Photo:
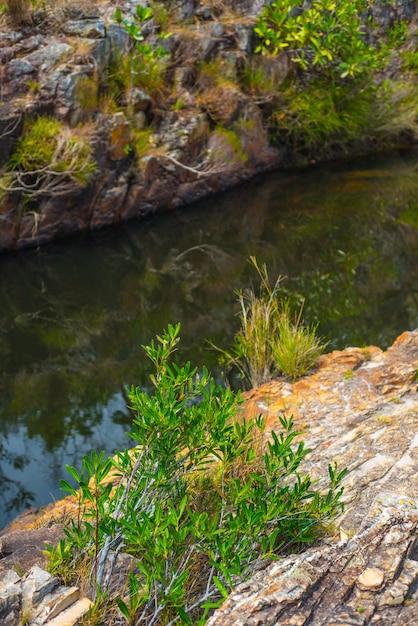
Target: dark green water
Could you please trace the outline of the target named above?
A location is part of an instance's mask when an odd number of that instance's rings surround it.
[[[84,453],[128,445],[129,415],[125,407],[125,385],[135,383],[147,385],[148,365],[140,347],[169,323],[182,322],[183,351],[180,355],[217,372],[217,355],[206,347],[206,339],[226,348],[237,329],[235,290],[257,280],[248,262],[250,254],[267,263],[271,276],[287,275],[286,287],[306,296],[305,315],[309,321],[320,320],[319,333],[330,341],[331,347],[375,344],[385,348],[402,332],[418,326],[418,166],[416,156],[398,155],[349,165],[321,167],[298,173],[273,173],[178,213],[171,214],[13,256],[0,258],[0,528],[27,505],[41,505],[60,497],[59,479],[65,477],[65,462],[78,466]]]

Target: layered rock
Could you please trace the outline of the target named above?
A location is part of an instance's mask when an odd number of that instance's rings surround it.
[[[229,57],[232,74],[250,51],[251,26],[241,24],[224,27],[209,14],[199,26],[189,25],[185,34],[178,33],[162,40],[161,44],[171,56],[166,90],[174,90],[171,96],[160,97],[133,86],[120,95],[119,112],[107,112],[100,100],[108,90],[112,72],[118,73],[121,53],[130,53],[132,42],[123,26],[114,22],[115,5],[103,3],[94,10],[79,8],[58,9],[54,12],[36,11],[18,31],[0,31],[0,58],[2,62],[2,102],[0,106],[0,165],[7,163],[27,120],[40,115],[54,116],[71,127],[85,125],[89,127],[97,173],[86,187],[79,186],[66,194],[46,194],[28,209],[22,206],[19,194],[5,194],[0,211],[0,251],[39,245],[81,231],[98,228],[180,206],[231,186],[260,172],[275,168],[280,162],[280,152],[270,147],[261,112],[248,96],[234,88],[214,90],[203,109],[190,89],[196,77],[196,65],[203,61]],[[153,126],[149,155],[137,161],[132,147],[136,131]],[[242,148],[242,155],[231,154],[228,139],[221,141],[211,132],[217,123],[231,128]],[[158,28],[152,21],[144,30],[151,43],[157,41]],[[209,155],[205,168],[195,167],[202,154]],[[123,6],[127,16],[135,11],[137,2]],[[184,4],[178,7],[178,13],[188,13]]]
[[[314,626],[363,626],[367,624],[381,624],[387,626],[418,625],[417,609],[418,603],[417,581],[418,577],[418,555],[416,547],[418,514],[417,501],[407,497],[391,497],[378,497],[371,507],[369,516],[364,521],[361,530],[350,539],[308,550],[302,554],[286,558],[258,573],[249,582],[241,584],[208,622],[208,626],[267,626],[275,624],[282,626],[300,626],[307,624]]]
[[[387,626],[418,625],[418,504],[416,497],[418,490],[418,331],[404,333],[385,353],[377,348],[350,348],[321,357],[316,372],[295,383],[275,381],[248,393],[247,411],[252,415],[263,412],[271,429],[279,429],[278,414],[292,415],[306,445],[311,449],[304,466],[313,478],[326,476],[328,464],[335,462],[349,469],[344,481],[345,512],[337,522],[335,537],[300,555],[287,557],[259,572],[249,581],[240,585],[208,622],[209,626],[249,626],[275,624],[283,626],[310,624],[314,626],[381,624]]]
[[[86,186],[77,186],[66,194],[47,193],[31,203],[18,192],[6,193],[0,208],[0,252],[37,245],[76,233],[175,208],[223,190],[258,173],[278,167],[283,161],[287,149],[274,147],[268,131],[270,121],[274,116],[274,106],[268,98],[242,92],[239,77],[251,62],[256,42],[254,34],[255,17],[266,4],[264,0],[230,0],[221,5],[181,0],[169,5],[177,20],[194,19],[184,27],[180,23],[170,36],[159,40],[160,26],[152,19],[143,26],[143,33],[152,46],[161,45],[171,58],[163,89],[146,91],[125,81],[115,102],[106,107],[105,101],[110,92],[112,77],[127,70],[120,69],[121,58],[132,50],[133,43],[123,26],[115,22],[115,4],[104,2],[89,8],[71,5],[31,11],[18,29],[0,31],[0,57],[2,64],[2,100],[0,104],[0,166],[7,163],[27,120],[40,115],[56,117],[71,127],[89,126],[97,172]],[[376,29],[373,36],[377,37],[400,19],[411,19],[416,8],[413,0],[392,3],[376,0],[370,8]],[[277,88],[295,69],[286,53],[273,58],[259,61],[261,70]],[[135,132],[145,128],[152,130],[150,148],[144,158],[135,154]],[[223,84],[210,84],[198,73],[203,63],[219,63],[211,70],[222,74]],[[128,20],[133,18],[138,1],[120,3]],[[231,135],[219,134],[218,126],[229,130]],[[367,140],[371,150],[375,150],[375,138]],[[238,143],[239,151],[230,150]]]

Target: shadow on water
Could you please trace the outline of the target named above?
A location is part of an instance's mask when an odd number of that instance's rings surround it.
[[[207,349],[206,339],[226,348],[237,329],[235,289],[248,286],[255,277],[247,261],[251,254],[267,264],[271,276],[287,275],[286,287],[306,298],[305,315],[307,321],[320,321],[319,333],[330,341],[331,348],[373,344],[386,348],[402,331],[418,326],[418,171],[416,157],[399,155],[389,158],[317,168],[296,173],[275,172],[185,210],[13,256],[0,258],[0,527],[26,506],[43,504],[60,497],[59,479],[65,476],[65,463],[79,465],[82,455],[92,449],[111,451],[130,444],[125,432],[131,420],[126,405],[126,384],[147,385],[148,366],[140,347],[169,323],[182,322],[182,356],[218,372],[216,353]]]

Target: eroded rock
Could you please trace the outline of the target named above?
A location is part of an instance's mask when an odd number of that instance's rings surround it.
[[[311,450],[303,467],[314,477],[326,476],[328,463],[338,462],[340,467],[349,467],[343,483],[346,510],[336,524],[343,541],[326,540],[319,548],[312,548],[302,555],[288,557],[258,573],[249,582],[241,584],[209,621],[209,626],[247,626],[275,624],[286,625],[311,624],[315,626],[381,624],[387,626],[418,625],[418,504],[415,498],[418,491],[418,330],[402,334],[386,352],[372,346],[366,349],[350,348],[321,357],[316,370],[298,382],[273,381],[247,394],[247,415],[265,414],[269,428],[279,429],[278,415],[293,415],[296,427],[303,431],[303,439]]]
[[[330,541],[318,548],[311,548],[301,555],[296,555],[285,558],[253,576],[251,580],[240,585],[207,622],[208,626],[266,626],[276,624],[283,626],[310,624],[315,626],[381,624],[392,626],[403,624],[418,624],[418,591],[416,583],[418,579],[418,561],[414,552],[418,536],[417,532],[418,514],[417,502],[404,496],[399,498],[395,507],[390,497],[383,505],[384,496],[380,496],[375,501],[359,532],[350,539],[341,541],[336,544]],[[403,498],[405,505],[399,504]]]

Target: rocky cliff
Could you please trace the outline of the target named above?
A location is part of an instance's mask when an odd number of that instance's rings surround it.
[[[143,51],[153,62],[144,69],[132,65],[135,40],[115,17],[116,3],[44,3],[37,8],[22,0],[11,4],[22,9],[0,32],[0,57],[2,65],[2,86],[0,108],[0,165],[4,165],[1,178],[0,251],[36,245],[88,229],[93,229],[183,205],[232,185],[259,172],[278,167],[294,148],[288,127],[278,128],[284,117],[298,128],[301,120],[292,110],[287,114],[279,93],[284,80],[295,75],[295,65],[288,54],[260,57],[253,63],[256,40],[254,33],[255,16],[261,11],[264,1],[198,2],[190,1],[154,6],[154,16],[139,25],[147,44]],[[399,24],[412,24],[405,44],[410,66],[414,67],[415,27],[412,23],[416,4],[411,0],[389,3],[378,0],[370,11],[378,34]],[[356,143],[347,133],[346,144],[337,136],[325,146],[328,156],[376,149],[376,136],[369,128]],[[48,128],[54,153],[48,154],[46,140],[26,141],[26,154],[19,142],[38,118],[59,120],[60,126]],[[415,138],[401,124],[399,115],[389,142]],[[134,20],[137,2],[120,3],[124,20]],[[404,66],[396,53],[389,66],[392,81]],[[403,110],[403,119],[415,123],[415,116]],[[159,55],[165,59],[163,69],[158,65]],[[310,159],[309,149],[303,160]]]
[[[186,32],[179,31],[160,41],[170,58],[170,66],[166,80],[170,87],[141,89],[130,84],[130,75],[118,83],[112,76],[112,71],[121,76],[122,53],[128,55],[132,43],[123,25],[114,22],[115,4],[81,8],[71,3],[58,9],[34,11],[17,30],[0,31],[0,55],[3,71],[0,111],[0,164],[7,163],[25,127],[25,120],[46,116],[57,118],[70,128],[83,127],[90,140],[97,170],[87,186],[75,185],[65,193],[42,193],[21,211],[18,206],[21,199],[17,194],[4,194],[0,219],[0,251],[39,244],[87,229],[92,229],[179,206],[230,186],[256,173],[276,167],[280,161],[280,151],[270,147],[267,132],[262,123],[261,112],[251,98],[232,86],[212,93],[212,100],[202,107],[198,101],[198,93],[192,94],[190,87],[196,80],[196,67],[201,62],[209,63],[216,58],[231,58],[229,65],[233,75],[238,64],[251,51],[252,25],[240,21],[223,26],[208,9],[195,23],[188,22]],[[246,157],[235,153],[227,136],[214,131],[213,115],[218,123],[230,128],[241,119],[236,129]],[[144,130],[146,156],[138,161],[134,150],[135,134]],[[220,155],[205,167],[195,166],[202,152]],[[180,14],[195,13],[194,5],[186,3],[177,9]],[[156,40],[158,27],[153,23],[148,26],[149,40]],[[119,91],[115,104],[108,92],[117,83]],[[137,2],[128,5],[125,15],[133,13]]]
[[[310,624],[314,626],[382,624],[402,626],[418,624],[418,501],[418,331],[403,333],[386,353],[377,348],[350,348],[323,356],[312,374],[293,384],[276,380],[247,394],[245,409],[249,415],[264,413],[270,429],[280,429],[279,414],[293,415],[301,436],[311,449],[303,467],[314,477],[326,476],[328,463],[338,462],[339,466],[349,468],[344,483],[345,511],[327,538],[301,554],[286,557],[257,572],[252,579],[240,585],[208,621],[209,626],[292,625]],[[5,572],[16,566],[23,572],[35,565],[44,565],[43,542],[57,542],[63,528],[55,524],[74,513],[76,504],[68,499],[39,512],[29,512],[5,529],[0,540],[0,616],[2,594],[11,584]]]

